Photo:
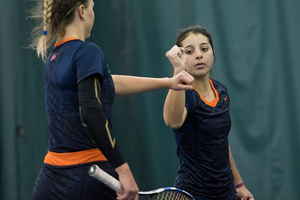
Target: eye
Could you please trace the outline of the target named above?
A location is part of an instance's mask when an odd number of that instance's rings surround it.
[[[193,52],[193,50],[186,50],[185,53],[188,54],[192,54]]]
[[[202,48],[202,51],[206,52],[207,51],[210,49],[206,48]]]

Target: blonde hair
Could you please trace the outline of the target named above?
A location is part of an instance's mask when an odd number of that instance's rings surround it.
[[[73,21],[74,17],[74,12],[75,8],[83,4],[87,7],[89,0],[43,0],[38,3],[36,7],[31,12],[31,18],[35,19],[39,25],[33,29],[32,34],[32,44],[29,46],[37,51],[37,56],[41,58],[45,62],[47,55],[47,50],[54,42],[58,35],[63,36],[65,33],[65,29],[67,25]]]

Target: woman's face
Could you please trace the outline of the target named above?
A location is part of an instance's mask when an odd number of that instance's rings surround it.
[[[202,78],[206,76],[209,76],[209,73],[212,67],[212,65],[214,58],[214,53],[212,48],[209,42],[207,37],[201,34],[196,34],[190,33],[187,37],[187,38],[183,40],[181,44],[184,49],[184,53],[186,57],[186,71],[196,78]]]
[[[89,2],[88,6],[85,11],[86,11],[86,16],[85,21],[86,19],[85,23],[86,21],[85,30],[86,30],[85,33],[85,39],[89,38],[90,36],[91,31],[94,23],[95,16],[93,8],[94,8],[94,2],[93,0],[89,0]]]

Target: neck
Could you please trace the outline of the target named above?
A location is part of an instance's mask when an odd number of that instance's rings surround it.
[[[72,23],[67,26],[65,30],[65,34],[57,37],[57,42],[63,41],[63,40],[71,38],[77,38],[83,41],[85,41],[84,32],[84,30],[81,24],[81,23],[76,22],[76,18]]]
[[[207,78],[199,79],[195,79],[192,84],[193,87],[199,92],[203,94],[204,94],[208,91],[209,85],[210,87],[209,77],[205,77]]]

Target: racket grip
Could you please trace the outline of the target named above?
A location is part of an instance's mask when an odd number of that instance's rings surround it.
[[[89,168],[89,175],[97,179],[112,189],[118,193],[123,194],[123,190],[119,181],[115,178],[110,175],[101,169],[100,169],[98,165],[94,164]]]

